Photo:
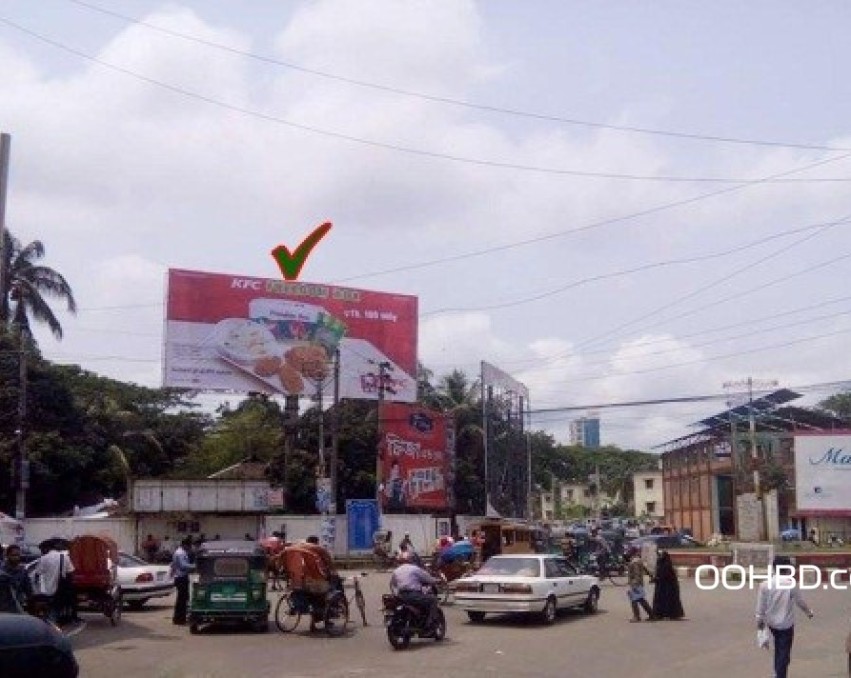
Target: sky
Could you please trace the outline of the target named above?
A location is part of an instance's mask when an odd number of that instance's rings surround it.
[[[591,406],[714,394],[713,402],[599,408],[602,443],[645,450],[694,431],[692,424],[739,400],[750,376],[761,390],[787,386],[805,395],[797,404],[812,405],[851,382],[851,293],[846,289],[851,258],[851,89],[838,66],[851,62],[851,5],[844,2],[635,2],[374,0],[265,1],[3,0],[0,4],[0,129],[13,137],[6,225],[21,241],[43,240],[47,263],[68,278],[80,307],[76,317],[60,312],[64,339],[35,330],[44,357],[143,385],[161,386],[165,274],[170,267],[280,278],[269,250],[281,243],[294,245],[325,220],[335,225],[302,270],[301,280],[416,295],[420,299],[419,359],[438,376],[458,367],[474,377],[484,359],[530,387],[533,425],[567,443],[568,422]]]

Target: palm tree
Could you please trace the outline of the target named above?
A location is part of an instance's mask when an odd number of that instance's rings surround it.
[[[441,378],[435,390],[435,399],[442,410],[453,415],[456,432],[456,468],[455,491],[456,507],[458,511],[483,514],[486,510],[485,500],[484,462],[483,449],[483,431],[481,423],[481,410],[480,389],[478,381],[472,380],[462,370],[455,370]]]
[[[45,249],[43,243],[37,239],[25,246],[7,230],[4,251],[0,255],[4,256],[4,279],[0,281],[0,328],[16,325],[23,331],[28,331],[30,317],[40,322],[47,324],[56,338],[61,339],[63,334],[61,325],[46,300],[44,296],[54,297],[66,301],[68,312],[75,313],[77,308],[71,287],[62,275],[53,269],[36,263],[45,255]],[[14,308],[9,307],[14,301]]]

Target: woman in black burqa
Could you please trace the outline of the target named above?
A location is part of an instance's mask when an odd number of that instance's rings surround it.
[[[658,554],[655,577],[655,587],[653,599],[653,616],[658,619],[683,619],[684,613],[680,596],[678,579],[670,556],[667,551],[662,551]]]

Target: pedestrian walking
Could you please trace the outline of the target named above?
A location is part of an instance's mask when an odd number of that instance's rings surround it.
[[[768,580],[761,583],[758,591],[756,609],[757,628],[761,630],[767,626],[773,638],[774,646],[774,668],[775,678],[787,678],[794,636],[795,610],[796,606],[806,613],[811,620],[814,614],[798,590],[789,558],[784,556],[776,556],[773,561]]]
[[[663,550],[659,553],[654,580],[655,584],[652,609],[655,619],[668,619],[676,620],[684,618],[684,612],[681,600],[678,578],[669,553]]]
[[[192,538],[188,536],[183,539],[173,555],[171,566],[171,573],[174,579],[176,591],[176,598],[173,616],[173,625],[185,625],[187,621],[187,612],[189,596],[189,575],[196,567],[190,563],[189,552],[192,545]]]
[[[640,611],[642,608],[646,612],[649,622],[654,620],[653,612],[646,599],[644,583],[644,575],[651,576],[651,574],[641,558],[640,549],[633,547],[630,552],[630,561],[628,565],[628,587],[627,594],[632,608],[633,616],[630,621],[634,623],[642,621]]]

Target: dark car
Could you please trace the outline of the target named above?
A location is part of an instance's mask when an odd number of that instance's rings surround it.
[[[77,678],[80,671],[69,641],[55,626],[38,618],[25,614],[0,613],[0,676],[7,678],[35,678]]]
[[[630,548],[633,547],[641,548],[644,543],[655,543],[658,549],[674,549],[700,547],[702,544],[690,536],[681,533],[675,534],[666,534],[646,535],[629,541],[626,546]]]

